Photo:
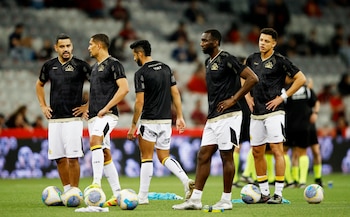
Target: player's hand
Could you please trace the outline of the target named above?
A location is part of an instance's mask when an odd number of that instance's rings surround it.
[[[81,117],[86,120],[88,120],[89,116],[88,112],[89,114],[89,111],[87,110],[84,112],[83,112]]]
[[[89,105],[85,104],[83,105],[82,105],[73,109],[72,112],[73,110],[73,115],[76,117],[80,116],[88,110],[88,106]]]
[[[42,112],[47,119],[50,119],[52,116],[51,111],[52,113],[52,111],[51,107],[47,106],[41,106],[41,108]]]
[[[317,120],[318,116],[318,114],[316,113],[312,113],[310,117],[310,122],[311,124],[315,124]]]
[[[179,132],[180,134],[184,132],[186,127],[186,124],[183,118],[180,118],[176,120],[176,128]]]
[[[282,97],[281,96],[277,96],[276,98],[272,100],[267,103],[266,104],[266,108],[267,110],[271,110],[274,111],[277,107],[279,105],[284,101]]]
[[[134,126],[132,126],[129,130],[127,134],[127,139],[132,140],[134,140],[136,137],[136,132],[137,128],[135,124]]]
[[[110,113],[112,112],[108,110],[109,109],[104,108],[100,110],[97,115],[98,117],[102,118],[105,114]]]
[[[231,98],[224,100],[218,103],[217,107],[217,111],[220,112],[222,112],[228,108],[234,105],[234,101],[232,97]]]

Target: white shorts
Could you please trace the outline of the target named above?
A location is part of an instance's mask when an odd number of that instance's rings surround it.
[[[137,134],[140,134],[144,140],[155,143],[155,148],[162,150],[168,150],[170,149],[170,145],[171,137],[172,133],[171,120],[140,120],[140,125],[138,129]]]
[[[208,119],[204,128],[202,137],[201,146],[214,145],[218,145],[218,150],[229,150],[233,148],[233,146],[239,147],[239,141],[241,128],[242,118],[242,112],[234,112],[225,114],[212,119]]]
[[[97,116],[89,120],[88,124],[88,128],[89,134],[91,137],[92,135],[99,136],[103,136],[103,140],[102,149],[106,148],[110,149],[110,134],[115,127],[117,126],[118,122],[118,117],[115,115],[111,114],[107,114],[102,117],[103,118],[97,117]]]
[[[52,160],[61,158],[65,157],[70,158],[76,158],[84,156],[83,149],[82,139],[83,127],[83,122],[81,118],[64,118],[62,119],[52,119],[48,121],[48,159]]]
[[[259,119],[251,118],[250,127],[250,140],[251,146],[257,146],[262,145],[268,143],[280,143],[285,141],[285,115],[280,113],[276,113],[266,117],[265,119]]]

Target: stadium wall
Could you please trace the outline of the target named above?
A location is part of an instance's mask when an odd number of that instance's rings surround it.
[[[43,129],[38,129],[30,131],[21,129],[3,129],[0,135],[0,177],[13,179],[18,178],[42,178],[40,177],[55,178],[59,176],[56,167],[55,162],[47,159],[48,142],[47,139],[47,130]],[[115,129],[111,135],[111,146],[114,162],[120,174],[130,177],[138,177],[140,169],[139,152],[137,141],[131,141],[126,139],[128,129]],[[321,136],[319,138],[323,160],[323,174],[327,174],[335,172],[350,173],[350,141],[332,137],[333,136]],[[180,135],[174,129],[171,147],[171,155],[179,161],[188,173],[195,173],[196,157],[200,144],[202,129],[188,129],[185,133]],[[92,177],[91,156],[89,149],[89,141],[87,129],[83,132],[83,148],[85,156],[80,159],[81,169],[81,177]],[[222,175],[220,155],[217,153],[213,156],[211,170],[211,175]],[[154,176],[163,176],[170,175],[169,171],[161,165],[154,154]],[[249,150],[249,143],[243,143],[240,158],[240,171],[244,168],[246,157]],[[308,150],[310,161],[310,172],[312,172],[312,155],[310,150]]]

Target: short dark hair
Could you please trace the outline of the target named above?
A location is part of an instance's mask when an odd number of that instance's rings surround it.
[[[148,40],[140,40],[138,41],[137,41],[131,44],[130,47],[132,49],[136,49],[134,50],[139,51],[144,52],[145,56],[151,56],[151,45]]]
[[[24,26],[24,24],[22,23],[17,23],[15,26],[16,30],[18,28],[23,28]]]
[[[104,43],[105,48],[107,48],[108,49],[110,45],[109,38],[106,34],[100,33],[101,34],[96,34],[91,37],[93,41],[97,41],[102,43],[103,45]]]
[[[65,33],[61,33],[57,35],[56,40],[56,44],[57,44],[59,40],[68,39],[70,39],[70,36]]]
[[[218,30],[214,29],[210,29],[208,30],[207,30],[203,33],[209,33],[212,37],[213,38],[216,40],[218,40],[218,43],[220,46],[222,38],[221,34]]]
[[[277,41],[278,37],[278,35],[277,31],[272,28],[263,28],[260,32],[260,34],[265,34],[270,35],[273,39]]]

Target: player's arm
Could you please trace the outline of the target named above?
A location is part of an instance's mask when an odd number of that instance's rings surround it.
[[[245,81],[240,89],[232,96],[228,99],[225,100],[218,103],[217,110],[219,112],[221,112],[237,103],[239,99],[247,94],[259,80],[257,76],[249,67],[245,67],[241,73],[240,72],[241,79],[242,77]]]
[[[45,94],[44,85],[46,84],[38,79],[36,83],[36,92],[39,103],[41,109],[43,114],[44,114],[47,119],[50,119],[52,116],[51,111],[52,113],[52,109],[48,106],[47,105],[45,99]]]
[[[134,105],[134,111],[131,126],[129,130],[127,135],[127,139],[132,140],[135,138],[135,134],[137,127],[137,123],[141,115],[143,109],[144,103],[144,92],[137,92],[136,95],[136,97]]]
[[[304,74],[300,71],[296,73],[292,79],[292,83],[288,90],[267,103],[266,104],[266,109],[274,111],[277,107],[279,105],[286,99],[290,96],[292,96],[299,88],[305,84],[306,80],[306,78]]]
[[[251,112],[252,112],[255,105],[254,102],[254,98],[251,96],[250,91],[246,94],[245,95],[245,99]],[[240,79],[241,83],[241,86],[243,86],[245,82],[246,81],[242,78]]]
[[[119,87],[117,92],[114,94],[113,98],[109,101],[105,107],[98,112],[98,117],[101,117],[106,114],[110,111],[112,107],[116,106],[118,103],[122,101],[129,91],[128,82],[126,78],[119,78],[116,82],[118,86]]]
[[[182,106],[181,99],[179,91],[176,84],[171,87],[171,92],[173,103],[176,109],[176,113],[177,117],[176,122],[176,127],[179,132],[179,133],[183,133],[186,127],[186,124],[183,117]]]
[[[304,74],[300,71],[296,74],[295,75],[292,80],[293,80],[292,85],[288,89],[285,94],[286,94],[286,97],[292,96],[297,90],[305,84],[306,80],[306,78]],[[283,98],[284,98],[284,96],[280,96]]]
[[[320,108],[320,102],[317,100],[313,108],[313,111],[310,117],[310,123],[314,124],[315,123],[316,123],[318,116],[318,115]]]

